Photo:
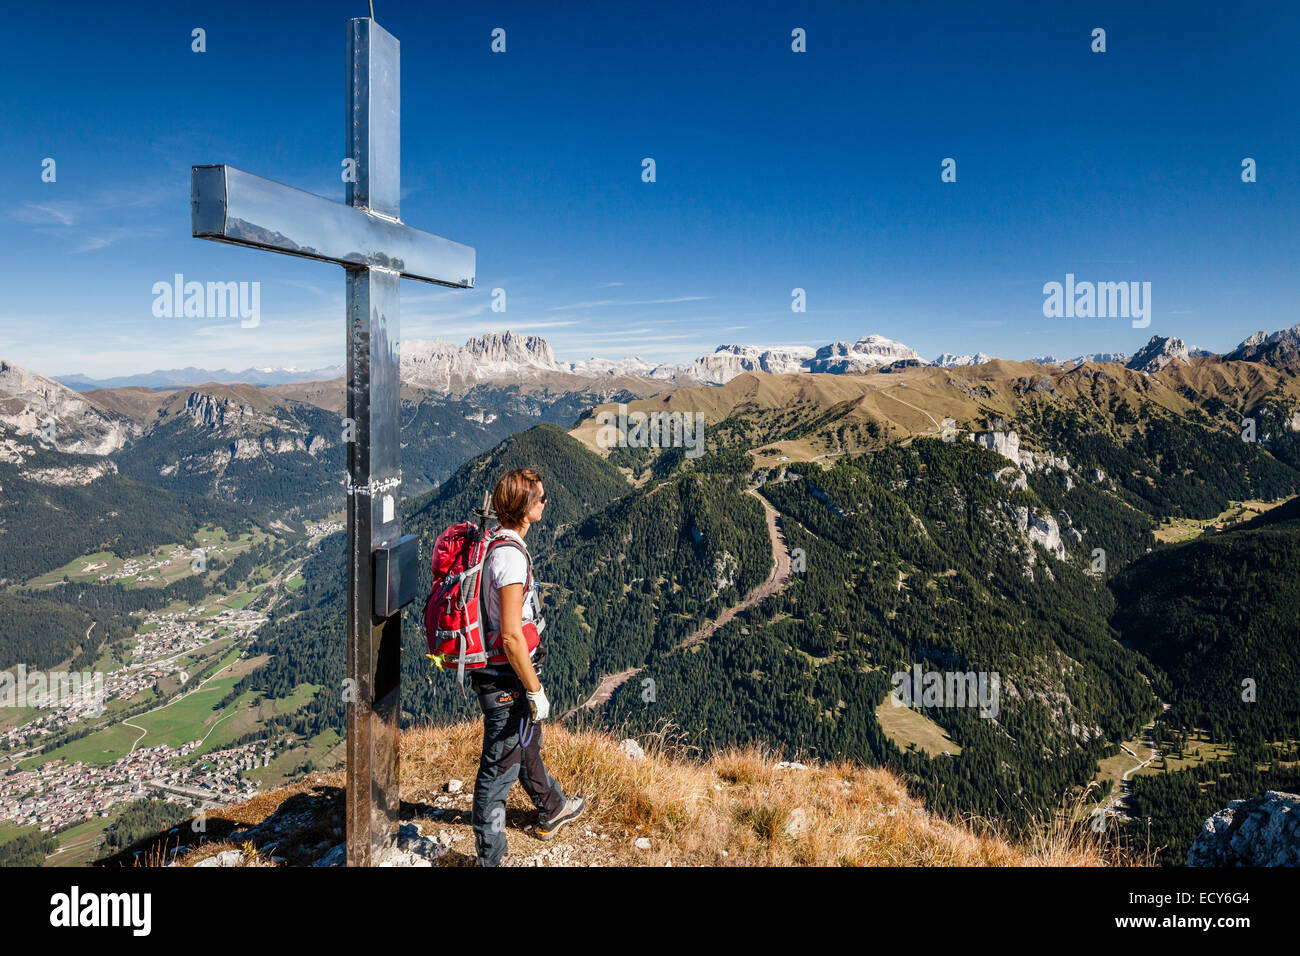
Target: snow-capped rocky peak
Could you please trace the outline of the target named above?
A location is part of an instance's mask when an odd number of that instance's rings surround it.
[[[915,350],[893,340],[874,334],[861,338],[855,343],[839,341],[819,348],[806,370],[813,372],[849,374],[870,372],[898,361],[913,360],[923,364],[928,364]]]
[[[452,391],[492,379],[525,379],[569,370],[556,362],[549,343],[539,336],[517,334],[510,331],[488,333],[468,340],[463,347],[440,339],[428,340],[406,340],[401,343],[401,377],[404,382],[441,391]]]
[[[993,361],[994,357],[982,352],[978,352],[973,355],[955,355],[951,353],[944,353],[934,360],[933,364],[940,367],[954,367],[980,365]]]
[[[648,362],[638,357],[627,357],[616,361],[598,357],[592,357],[585,360],[569,363],[564,367],[572,374],[588,377],[598,377],[627,375],[649,377],[671,377],[679,368],[675,366],[664,366]]]
[[[1255,332],[1223,358],[1232,361],[1257,361],[1276,366],[1294,369],[1300,367],[1300,323],[1290,328],[1284,329],[1268,334],[1262,331]]]
[[[561,367],[556,363],[550,344],[544,339],[535,335],[519,335],[508,330],[503,332],[491,332],[467,341],[463,349],[481,365],[491,368],[521,369],[527,367],[551,371],[562,371]]]
[[[1180,338],[1153,336],[1149,342],[1132,357],[1127,364],[1128,368],[1150,373],[1159,371],[1173,364],[1180,363],[1185,365],[1189,363],[1188,349]]]
[[[696,359],[686,370],[686,374],[698,381],[710,384],[722,384],[747,371],[761,371],[773,374],[784,374],[808,371],[807,364],[815,354],[812,348],[803,346],[763,349],[755,346],[739,345],[721,345],[713,353]]]

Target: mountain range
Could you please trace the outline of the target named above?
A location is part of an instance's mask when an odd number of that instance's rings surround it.
[[[343,364],[313,369],[275,368],[248,368],[238,372],[226,370],[207,370],[191,366],[181,369],[159,370],[139,374],[97,379],[81,374],[53,376],[53,380],[75,391],[81,392],[105,388],[140,387],[156,389],[168,389],[211,382],[226,383],[239,383],[264,386],[332,378],[345,373]]]
[[[800,373],[863,374],[882,369],[926,365],[953,367],[988,364],[996,358],[985,352],[970,354],[943,353],[929,363],[907,345],[873,333],[854,342],[838,341],[816,348],[806,346],[770,347],[726,343],[686,364],[653,363],[633,356],[615,360],[597,357],[571,362],[558,361],[545,338],[505,330],[474,337],[461,346],[441,339],[403,341],[401,353],[401,380],[414,386],[450,395],[462,395],[484,383],[541,384],[564,390],[583,390],[585,382],[639,380],[677,385],[698,383],[720,385],[749,370],[780,374]],[[209,371],[192,367],[97,380],[84,375],[55,376],[51,379],[80,393],[105,388],[142,387],[163,391],[209,383],[273,386],[333,380],[344,375],[343,365],[309,370],[275,368]],[[1186,347],[1178,338],[1155,336],[1137,353],[1094,353],[1063,359],[1048,355],[1026,359],[1034,363],[1072,367],[1088,362],[1113,362],[1146,367],[1171,342],[1164,363],[1214,355],[1206,350]],[[1300,325],[1270,335],[1262,331],[1253,334],[1225,357],[1300,366]]]

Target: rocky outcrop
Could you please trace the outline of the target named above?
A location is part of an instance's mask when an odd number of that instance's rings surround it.
[[[1182,339],[1170,337],[1152,336],[1148,343],[1129,360],[1126,367],[1149,373],[1157,372],[1176,364],[1189,365],[1189,356],[1187,348]]]
[[[805,372],[827,374],[861,374],[890,368],[901,369],[907,364],[927,365],[917,352],[907,346],[879,335],[868,335],[854,342],[837,341],[814,350],[807,347],[767,349],[741,345],[723,345],[710,355],[700,357],[681,371],[683,375],[700,382],[710,384],[724,384],[744,372],[757,371],[780,374]]]
[[[1121,364],[1127,363],[1131,357],[1128,353],[1094,353],[1077,356],[1062,363],[1067,368],[1080,366],[1087,363],[1102,362],[1109,362]]]
[[[452,391],[484,381],[503,378],[534,378],[541,375],[562,373],[568,370],[556,362],[550,344],[539,336],[518,334],[507,330],[469,339],[462,347],[440,339],[403,341],[401,347],[401,377],[404,382],[439,391]]]
[[[234,401],[231,398],[194,390],[187,398],[183,412],[190,416],[197,425],[210,428],[220,428],[235,427],[250,423],[256,419],[256,410],[250,405]]]
[[[503,332],[491,332],[479,337],[469,339],[464,346],[465,353],[481,365],[529,366],[551,371],[561,371],[560,366],[556,362],[550,345],[545,339],[535,335],[520,335],[508,330]]]
[[[311,440],[312,446],[317,450],[313,453],[302,437],[281,436],[278,440],[268,437],[260,438],[241,438],[230,444],[228,457],[233,460],[246,460],[270,455],[290,453],[296,451],[306,452],[316,455],[324,446],[319,443],[323,440],[318,436]]]
[[[637,357],[628,357],[616,361],[597,357],[587,359],[567,364],[567,370],[576,375],[593,378],[623,376],[636,376],[652,378],[669,379],[678,374],[681,369],[677,366],[661,365],[649,362]]]
[[[981,446],[991,450],[1018,465],[1021,464],[1019,437],[1015,431],[992,431],[972,435],[972,441]]]
[[[117,474],[118,470],[113,461],[105,459],[91,464],[75,464],[62,467],[54,467],[30,470],[22,475],[25,479],[46,485],[67,487],[88,485],[104,475]]]
[[[995,430],[986,432],[971,433],[970,440],[979,445],[996,453],[1012,462],[1026,473],[1055,469],[1067,473],[1065,479],[1068,489],[1074,486],[1069,477],[1071,467],[1066,456],[1056,456],[1048,452],[1035,453],[1021,448],[1018,432],[1012,430]],[[1005,429],[1005,423],[999,420],[998,424]]]
[[[1015,508],[1017,529],[1033,544],[1037,544],[1045,549],[1060,561],[1066,560],[1066,551],[1061,538],[1060,527],[1055,517],[1049,514],[1040,514],[1025,506]]]
[[[1261,797],[1233,801],[1225,808],[1206,820],[1188,852],[1187,865],[1212,867],[1245,866],[1273,867],[1278,866],[1300,866],[1300,795],[1269,790]]]
[[[999,479],[1009,482],[1009,485],[1012,490],[1028,490],[1027,476],[1024,471],[1017,467],[1013,466],[1006,466],[994,474]]]

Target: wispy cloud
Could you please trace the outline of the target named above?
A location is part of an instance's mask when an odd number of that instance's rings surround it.
[[[106,248],[125,238],[139,238],[162,235],[162,228],[134,222],[124,225],[124,210],[154,206],[173,198],[177,190],[168,186],[156,186],[149,189],[107,189],[88,197],[72,200],[54,200],[46,202],[25,202],[11,213],[11,219],[37,227],[36,231],[75,241],[72,253],[83,253]]]
[[[527,331],[576,325],[575,321],[542,322],[490,321],[470,324],[448,325],[442,316],[421,323],[403,316],[402,321],[403,339],[461,336],[478,336],[489,332],[506,331]]]
[[[291,287],[303,289],[317,295],[325,295],[330,294],[317,285],[303,280],[291,279],[281,279],[280,281]]]
[[[81,210],[78,204],[67,201],[54,201],[46,203],[38,203],[26,202],[12,213],[12,218],[21,222],[38,225],[47,225],[53,223],[69,226],[74,225]]]
[[[582,309],[612,306],[632,306],[666,304],[706,300],[714,296],[680,296],[680,297],[646,300],[618,300],[614,299],[594,300],[553,307],[546,311],[563,311],[567,309]]]
[[[163,231],[157,227],[142,228],[112,227],[89,234],[84,234],[76,246],[72,249],[72,253],[81,253],[105,248],[124,238],[142,238],[161,235]]]

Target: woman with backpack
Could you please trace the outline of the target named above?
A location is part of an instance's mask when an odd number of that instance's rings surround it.
[[[470,677],[484,715],[484,735],[473,799],[472,820],[479,866],[498,866],[506,853],[505,820],[506,796],[517,777],[540,812],[536,835],[544,840],[553,838],[561,826],[578,818],[586,808],[583,796],[566,797],[560,785],[547,773],[541,756],[542,724],[551,709],[538,675],[545,654],[539,636],[544,627],[525,538],[531,525],[541,519],[547,498],[539,473],[530,469],[514,469],[501,477],[491,495],[492,509],[499,524],[491,532],[482,571],[481,586],[488,645],[506,659],[472,671]]]

